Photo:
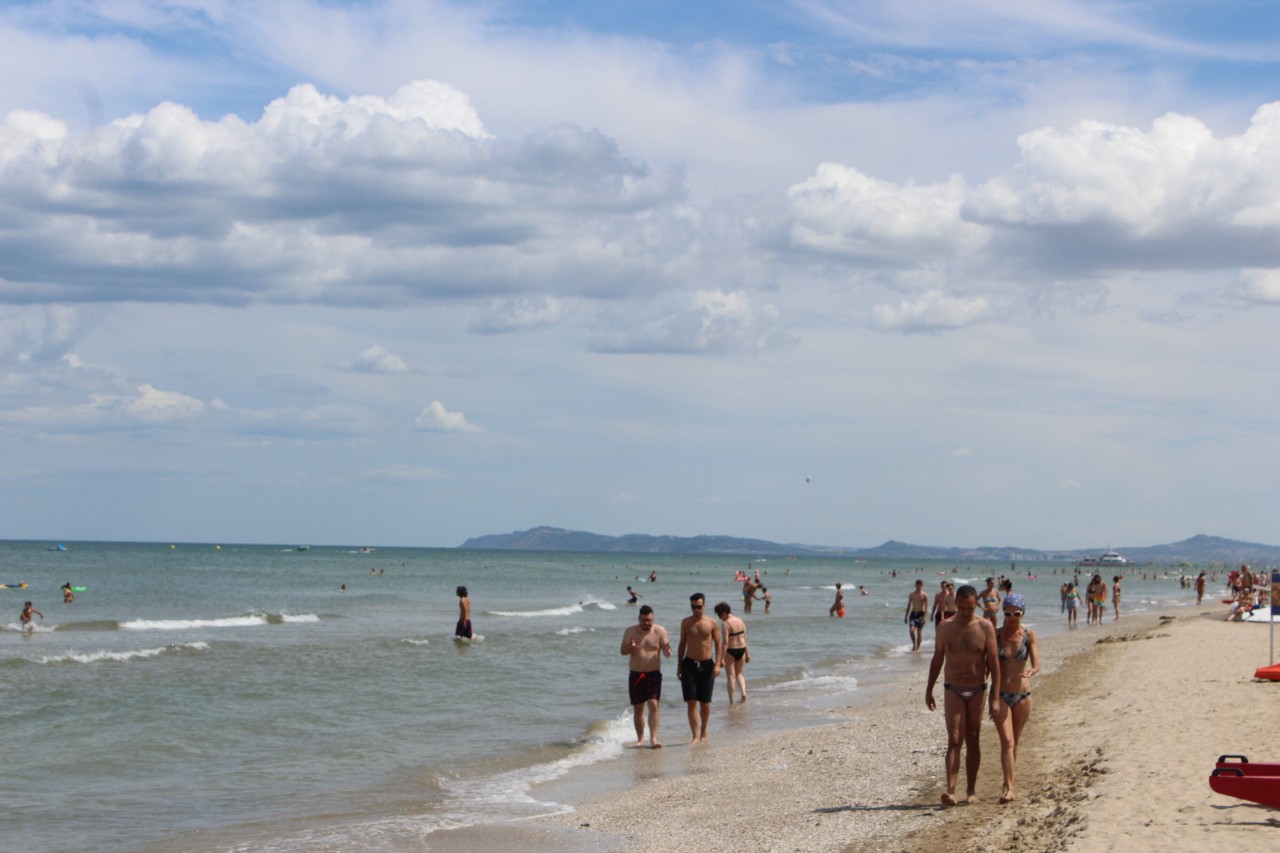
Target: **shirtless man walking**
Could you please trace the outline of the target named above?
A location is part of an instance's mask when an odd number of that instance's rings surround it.
[[[660,653],[670,658],[672,653],[667,630],[654,622],[654,610],[648,605],[642,605],[639,611],[638,624],[628,627],[623,635],[620,654],[630,656],[629,695],[634,714],[634,725],[637,736],[636,747],[644,745],[644,715],[647,707],[650,738],[649,745],[655,749],[663,747],[657,738],[661,688]]]
[[[966,753],[967,802],[977,802],[975,788],[980,762],[979,737],[988,676],[994,684],[1000,684],[1000,668],[995,630],[987,619],[977,616],[977,592],[972,586],[964,585],[956,593],[957,616],[939,624],[937,631],[937,647],[931,660],[926,689],[925,702],[930,711],[937,709],[933,692],[939,673],[944,672],[944,712],[948,738],[946,757],[946,790],[940,801],[947,806],[957,805],[956,790],[958,780],[961,747]],[[990,713],[995,717],[1001,702],[997,690],[991,690]]]
[[[701,592],[690,596],[691,615],[682,620],[677,655],[677,676],[680,680],[692,736],[691,745],[707,744],[707,730],[715,681],[723,664],[724,651],[716,620],[705,614],[705,597]]]
[[[909,594],[907,605],[904,614],[904,622],[909,625],[909,635],[913,644],[913,651],[918,652],[921,646],[923,633],[923,628],[929,604],[929,595],[923,590],[923,580],[916,580],[914,591]]]

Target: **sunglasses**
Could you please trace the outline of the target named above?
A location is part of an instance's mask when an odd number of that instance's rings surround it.
[[[1024,611],[1018,610],[1005,610],[1004,615],[1009,617],[1020,618],[1023,616]]]

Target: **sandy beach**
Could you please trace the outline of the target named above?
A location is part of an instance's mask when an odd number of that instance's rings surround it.
[[[711,745],[694,749],[680,743],[687,733],[682,714],[668,712],[664,718],[665,750],[630,752],[621,759],[633,775],[629,785],[602,793],[583,789],[582,778],[560,782],[547,798],[572,804],[574,811],[519,824],[432,835],[433,850],[465,849],[483,840],[494,849],[776,851],[1057,851],[1275,849],[1280,812],[1212,793],[1206,781],[1219,753],[1245,754],[1255,760],[1280,761],[1280,750],[1269,735],[1280,727],[1280,683],[1253,681],[1254,668],[1268,663],[1268,627],[1225,623],[1216,608],[1139,616],[1047,637],[1041,643],[1045,669],[1034,681],[1035,705],[1020,748],[1016,803],[999,806],[999,749],[994,727],[984,725],[980,804],[940,807],[945,740],[941,715],[926,710],[922,699],[928,656],[898,684],[880,688],[872,700],[832,711],[829,726],[780,732],[737,743],[720,706],[713,717]]]

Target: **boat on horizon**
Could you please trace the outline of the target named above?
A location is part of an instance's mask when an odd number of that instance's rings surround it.
[[[1077,566],[1086,567],[1106,567],[1108,566],[1119,567],[1128,565],[1129,561],[1114,550],[1108,549],[1101,556],[1095,557],[1091,556],[1083,558],[1077,562]]]

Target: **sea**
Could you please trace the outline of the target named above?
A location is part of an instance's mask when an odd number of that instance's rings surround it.
[[[831,710],[865,701],[906,669],[927,666],[934,630],[927,628],[923,654],[913,655],[901,617],[916,577],[932,595],[942,578],[981,585],[987,575],[1007,575],[1028,601],[1028,625],[1044,633],[1065,630],[1057,588],[1071,570],[1066,564],[950,563],[813,558],[707,556],[165,543],[39,542],[0,541],[0,710],[9,758],[0,791],[0,831],[8,849],[52,851],[272,851],[427,850],[440,830],[513,821],[570,808],[540,795],[541,784],[628,759],[634,735],[626,688],[627,661],[620,653],[622,632],[638,618],[625,590],[632,585],[675,641],[692,593],[704,592],[710,607],[722,599],[747,621],[749,643],[748,704],[729,708],[722,678],[716,693],[710,732],[731,729],[736,737],[830,721]],[[1128,567],[1121,613],[1163,611],[1195,604],[1173,567]],[[688,729],[672,662],[668,662],[660,733],[669,747],[688,741]],[[760,571],[773,602],[743,613],[739,570]],[[454,640],[458,584],[469,587],[475,638]],[[45,615],[23,631],[17,617],[26,599]],[[828,617],[837,581],[845,588],[845,618]],[[84,587],[72,604],[62,603],[62,584]]]

